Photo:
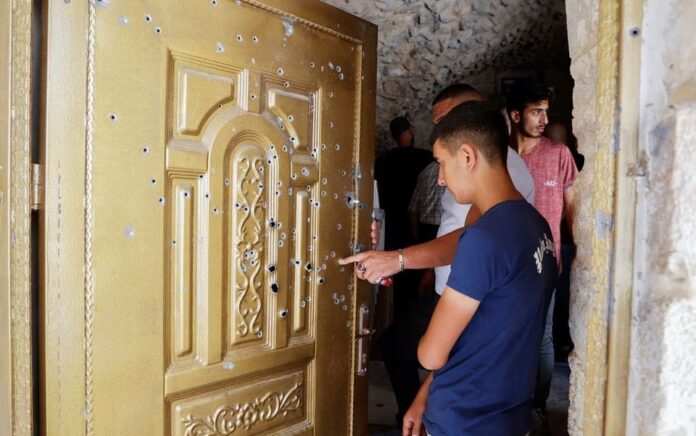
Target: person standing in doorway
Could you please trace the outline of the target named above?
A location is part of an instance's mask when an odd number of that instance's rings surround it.
[[[415,129],[405,117],[397,117],[390,122],[390,132],[397,146],[376,159],[374,176],[378,186],[380,203],[385,212],[385,250],[396,250],[414,243],[411,231],[408,207],[420,173],[433,160],[431,151],[415,148]],[[398,412],[396,418],[398,425],[420,387],[418,375],[417,346],[417,309],[419,270],[410,272],[394,277],[393,288],[393,321],[384,331],[377,342],[397,400]]]
[[[531,172],[535,185],[535,207],[548,222],[553,236],[559,274],[561,270],[561,220],[565,216],[569,231],[572,235],[574,212],[574,200],[575,192],[573,185],[578,173],[572,154],[566,145],[557,143],[543,136],[548,120],[549,105],[553,95],[546,84],[533,81],[521,81],[512,88],[507,100],[507,108],[512,127],[511,146],[517,150]],[[547,304],[547,312],[541,348],[536,388],[532,407],[545,417],[546,402],[550,389],[554,365],[553,331],[553,293]]]

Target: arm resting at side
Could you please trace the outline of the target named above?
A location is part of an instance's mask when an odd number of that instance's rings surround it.
[[[442,368],[447,362],[451,349],[474,315],[479,306],[480,302],[447,286],[436,307],[426,332],[420,341],[418,348],[418,359],[423,367],[432,371]]]

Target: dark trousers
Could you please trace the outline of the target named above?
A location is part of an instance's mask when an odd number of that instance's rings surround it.
[[[394,391],[398,407],[397,420],[397,425],[401,425],[401,420],[413,401],[420,387],[418,371],[420,367],[417,358],[417,349],[418,343],[428,324],[437,300],[434,290],[427,295],[421,297],[417,294],[421,271],[413,270],[408,270],[394,276],[394,316],[392,324],[383,332],[379,339],[379,348]]]

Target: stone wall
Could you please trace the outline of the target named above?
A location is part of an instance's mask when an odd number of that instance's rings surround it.
[[[418,146],[425,147],[430,130],[430,103],[439,90],[450,84],[462,81],[473,84],[488,94],[495,94],[499,87],[497,82],[501,75],[536,69],[543,69],[550,65],[567,64],[567,45],[565,35],[564,0],[323,0],[379,25],[377,120],[377,149],[382,151],[392,146],[392,141],[388,134],[388,123],[394,116],[407,115],[418,130]]]
[[[569,50],[571,61],[571,74],[575,80],[573,122],[575,134],[578,140],[579,150],[585,157],[585,169],[576,182],[576,197],[578,204],[574,232],[578,241],[589,241],[594,231],[594,214],[591,206],[592,196],[592,172],[597,144],[596,128],[598,32],[599,0],[580,0],[566,3],[566,8]],[[571,373],[569,423],[569,433],[575,435],[582,434],[584,410],[584,400],[585,373],[583,365],[587,360],[587,326],[591,302],[590,293],[593,287],[591,268],[591,245],[579,243],[571,278],[570,327],[575,348],[570,357]]]

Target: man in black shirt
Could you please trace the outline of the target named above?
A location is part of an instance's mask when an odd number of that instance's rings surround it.
[[[415,244],[410,227],[408,207],[420,173],[433,159],[432,152],[414,147],[415,131],[413,127],[405,117],[397,117],[390,122],[390,132],[398,146],[376,159],[374,177],[378,184],[380,205],[385,211],[385,250],[396,250]],[[420,271],[410,270],[394,276],[393,293],[393,323],[385,331],[379,341],[381,353],[394,390],[398,406],[397,423],[401,428],[401,420],[419,390],[417,351],[418,333],[415,323]]]

